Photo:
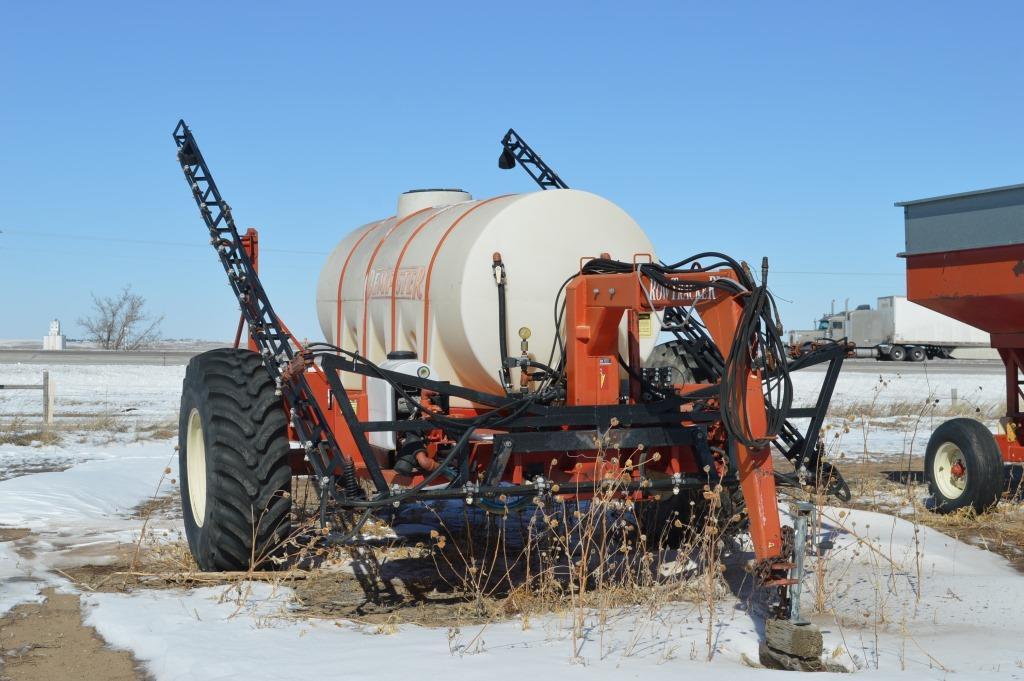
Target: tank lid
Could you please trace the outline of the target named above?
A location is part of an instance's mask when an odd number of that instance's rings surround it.
[[[386,357],[390,360],[409,360],[418,358],[416,352],[409,350],[396,350],[388,353]]]
[[[436,188],[432,189],[416,189],[404,192],[398,198],[397,217],[400,219],[425,208],[445,206],[472,200],[472,195],[460,189],[453,189]]]

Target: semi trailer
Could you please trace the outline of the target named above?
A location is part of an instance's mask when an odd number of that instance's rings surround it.
[[[988,334],[980,329],[910,301],[904,296],[893,295],[877,298],[877,307],[873,309],[868,305],[861,305],[854,309],[823,317],[815,331],[790,331],[790,347],[797,348],[824,339],[843,340],[848,344],[852,356],[883,360],[916,362],[937,358],[950,359],[957,348],[989,348]]]
[[[820,431],[844,356],[830,347],[789,362],[764,259],[759,271],[722,253],[704,251],[682,259],[659,260],[646,233],[624,210],[607,199],[571,188],[511,129],[502,140],[499,168],[523,167],[540,189],[479,199],[457,188],[402,192],[394,215],[367,223],[343,236],[321,269],[315,298],[323,341],[301,341],[289,331],[260,281],[257,232],[240,233],[189,127],[181,120],[174,131],[177,158],[241,312],[235,348],[212,350],[191,360],[184,378],[179,427],[182,506],[190,550],[202,570],[246,570],[288,565],[295,535],[321,548],[364,546],[368,522],[385,526],[409,505],[453,501],[498,517],[571,503],[596,504],[632,523],[650,540],[613,551],[679,541],[680,529],[711,521],[719,536],[750,535],[749,565],[766,607],[763,659],[774,666],[820,669],[821,634],[799,616],[808,513],[797,509],[793,526],[783,523],[778,496],[781,488],[809,488],[848,500],[850,489],[826,458]],[[791,373],[822,362],[828,367],[815,402],[794,407]],[[300,503],[299,490],[316,494],[312,504]],[[773,451],[790,469],[776,469]],[[656,346],[660,332],[674,339]]]

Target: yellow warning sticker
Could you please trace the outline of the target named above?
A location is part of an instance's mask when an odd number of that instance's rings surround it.
[[[649,313],[640,313],[638,317],[639,335],[641,338],[652,337],[654,333],[652,321],[652,315]]]

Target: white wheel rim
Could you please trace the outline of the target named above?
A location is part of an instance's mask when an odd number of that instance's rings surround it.
[[[189,499],[193,520],[198,527],[202,527],[205,515],[207,478],[206,473],[206,466],[205,445],[201,420],[198,410],[194,408],[190,413],[187,428],[186,459]]]
[[[969,475],[964,455],[960,448],[952,442],[944,442],[937,450],[933,463],[932,477],[940,493],[947,499],[957,499],[964,493]]]

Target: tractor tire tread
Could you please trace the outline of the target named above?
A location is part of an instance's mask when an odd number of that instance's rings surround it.
[[[217,349],[196,356],[189,362],[183,386],[182,415],[179,430],[181,470],[187,469],[185,441],[188,410],[199,408],[208,412],[203,424],[207,466],[206,516],[201,527],[186,522],[191,548],[200,568],[209,572],[272,568],[274,563],[265,559],[281,552],[283,542],[290,536],[291,484],[287,422],[280,397],[259,356],[249,350]],[[191,509],[186,502],[184,511],[191,520]],[[187,481],[182,479],[182,494],[186,493]]]

